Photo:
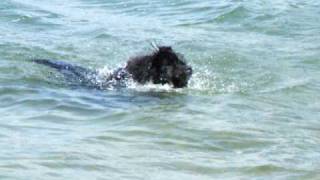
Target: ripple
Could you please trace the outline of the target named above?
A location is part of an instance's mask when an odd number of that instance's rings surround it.
[[[250,14],[249,10],[242,6],[239,6],[235,8],[228,12],[221,14],[215,18],[215,21],[221,23],[233,23],[239,21],[243,21],[243,19],[250,17],[249,13]]]
[[[278,92],[287,92],[285,93],[292,92],[296,92],[302,89],[307,89],[311,81],[310,79],[300,79],[302,80],[294,79],[288,79],[290,80],[285,80],[287,81],[278,86],[271,89],[262,91],[263,93]]]

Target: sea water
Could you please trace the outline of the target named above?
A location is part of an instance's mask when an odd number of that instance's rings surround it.
[[[216,179],[320,179],[320,0],[223,0],[219,1],[201,0],[55,0],[48,1],[31,0],[0,0],[0,179],[113,179],[179,180],[184,179]],[[71,86],[62,75],[52,69],[29,62],[33,58],[57,59],[105,72],[123,66],[130,57],[152,52],[152,44],[172,46],[174,50],[182,54],[193,68],[194,73],[187,88],[174,89],[169,86],[141,85],[133,84],[121,89],[94,89],[78,86]]]

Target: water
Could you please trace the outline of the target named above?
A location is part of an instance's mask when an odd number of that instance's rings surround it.
[[[1,0],[0,5],[0,114],[0,179],[202,179],[320,179],[320,61],[320,2],[315,0],[254,0],[250,1],[240,0],[207,1],[187,0],[139,0],[135,1],[95,0],[46,1],[30,0]],[[188,88],[177,90],[167,87],[149,85],[143,86],[134,85],[121,90],[99,90],[70,86],[58,73],[45,67],[27,62],[31,58],[44,58],[59,59],[97,69],[114,69],[124,64],[128,58],[152,49],[150,43],[172,45],[176,51],[183,53],[195,72]]]

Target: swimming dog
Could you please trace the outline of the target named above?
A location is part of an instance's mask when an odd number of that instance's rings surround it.
[[[192,74],[192,70],[191,66],[187,65],[182,55],[177,53],[169,46],[161,46],[149,54],[135,57],[129,59],[125,66],[117,69],[107,76],[104,80],[103,86],[110,86],[111,82],[117,82],[117,84],[121,84],[131,78],[135,82],[142,84],[150,83],[157,84],[168,84],[176,88],[182,88],[187,86],[190,78]],[[72,77],[77,79],[81,81],[81,83],[92,84],[97,84],[96,79],[98,72],[94,70],[71,64],[59,61],[44,59],[33,59],[33,62],[51,67],[57,70],[67,77],[69,78]]]

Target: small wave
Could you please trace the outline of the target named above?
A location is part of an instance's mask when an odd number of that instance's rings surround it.
[[[263,91],[262,92],[262,93],[266,93],[286,91],[296,91],[301,88],[306,88],[306,87],[311,81],[311,79],[289,79],[291,80],[286,80],[286,82],[282,82],[282,83],[275,87],[269,88]]]
[[[243,20],[245,18],[249,17],[249,10],[242,6],[238,6],[230,11],[222,14],[216,17],[215,20],[217,22],[223,23],[228,22],[233,22]]]

